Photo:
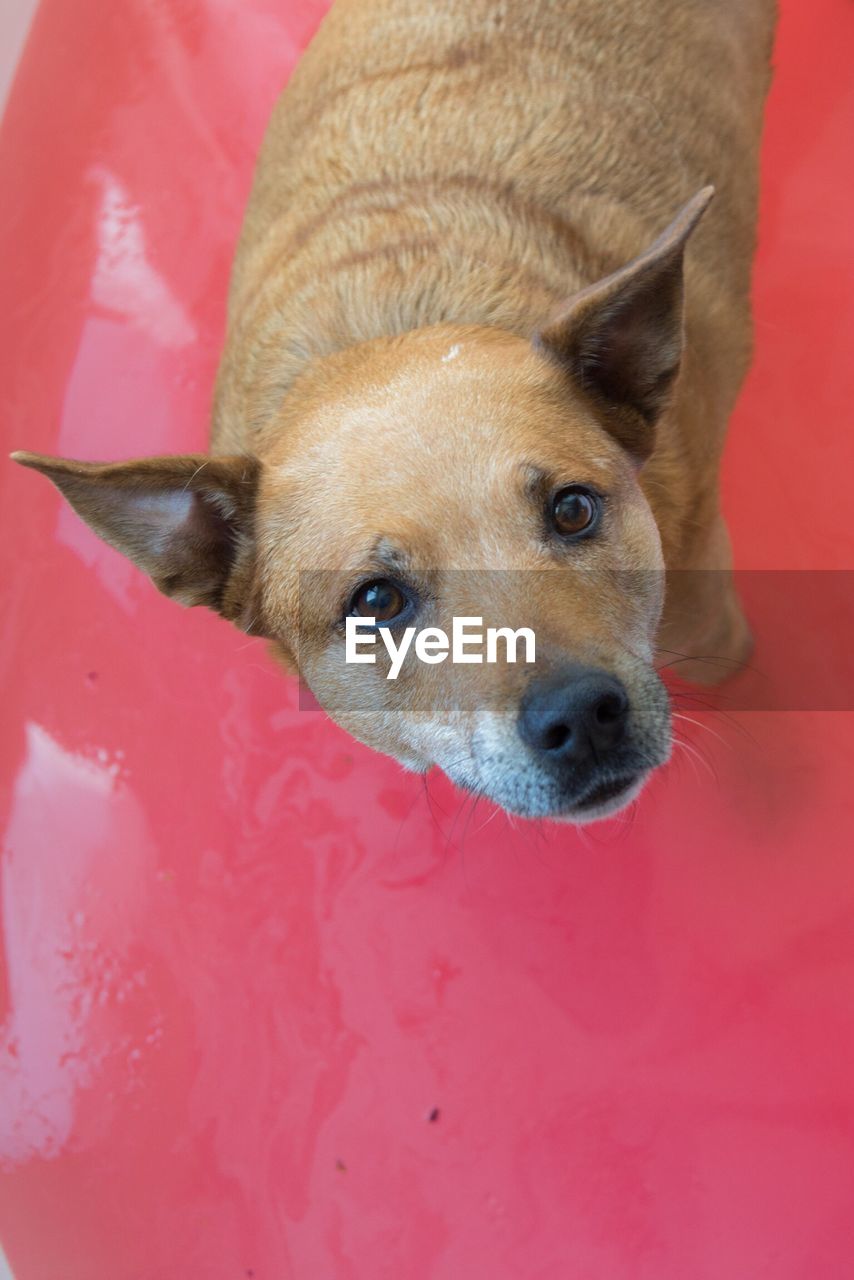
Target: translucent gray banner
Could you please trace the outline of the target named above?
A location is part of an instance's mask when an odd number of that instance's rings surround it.
[[[530,661],[520,638],[513,678],[520,682],[574,661],[610,669],[614,653],[635,645],[645,612],[664,591],[666,623],[658,633],[654,664],[668,688],[695,688],[697,709],[736,711],[854,711],[854,570],[772,570],[651,572],[558,568],[546,570],[421,570],[396,577],[315,570],[300,573],[300,613],[297,637],[301,673],[299,707],[308,711],[329,703],[330,682],[336,688],[332,702],[361,697],[382,682],[382,714],[411,710],[428,696],[434,709],[446,699],[449,710],[490,700],[490,687],[507,680],[506,636],[496,640],[497,662],[487,663],[488,629],[531,630],[536,638],[536,656]],[[414,629],[394,680],[387,677],[395,662],[381,636],[363,640],[358,652],[375,656],[375,662],[346,662],[346,619],[359,592],[380,579],[392,583],[406,609],[387,623],[398,653],[407,629]],[[740,604],[753,637],[753,649],[736,659],[727,650],[729,642],[674,645],[675,635],[732,636],[732,591]],[[453,662],[453,618],[480,618],[482,662]],[[466,654],[477,653],[477,626],[467,626]],[[432,630],[420,647],[434,659],[424,663],[416,653],[419,631]],[[433,629],[447,633],[448,656],[436,658],[442,647]]]

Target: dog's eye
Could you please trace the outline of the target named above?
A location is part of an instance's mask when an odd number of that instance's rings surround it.
[[[565,537],[572,537],[591,533],[598,522],[601,504],[597,494],[581,486],[570,486],[560,491],[554,498],[552,510],[552,518],[555,529]]]
[[[403,591],[389,580],[379,579],[365,584],[358,589],[351,600],[350,613],[374,619],[379,623],[391,621],[405,611],[409,602]]]

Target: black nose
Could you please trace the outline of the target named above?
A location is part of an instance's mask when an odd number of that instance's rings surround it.
[[[531,683],[522,700],[518,722],[519,735],[531,747],[555,763],[578,764],[597,761],[608,751],[619,744],[625,735],[629,708],[628,696],[622,683],[615,677],[601,670],[579,666],[565,669],[549,677]]]

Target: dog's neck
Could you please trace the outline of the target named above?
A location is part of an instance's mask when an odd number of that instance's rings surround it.
[[[588,236],[542,205],[515,193],[511,187],[461,177],[393,185],[361,184],[340,192],[322,216],[300,222],[296,215],[285,216],[254,245],[232,293],[229,351],[218,382],[214,436],[227,439],[240,432],[246,445],[268,428],[292,385],[316,359],[371,340],[443,323],[497,327],[527,338],[571,294],[621,262],[621,248],[608,255],[589,250]],[[335,257],[317,270],[317,239],[323,232],[335,246]]]

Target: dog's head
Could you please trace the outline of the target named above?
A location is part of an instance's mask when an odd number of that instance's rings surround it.
[[[643,256],[572,299],[531,341],[499,330],[444,325],[363,344],[314,363],[287,398],[260,458],[190,456],[94,465],[19,453],[16,460],[45,472],[93,529],[147,572],[159,588],[185,604],[208,604],[251,634],[268,636],[330,714],[356,737],[419,771],[439,764],[452,779],[519,814],[587,821],[610,814],[632,799],[670,750],[669,702],[651,662],[664,589],[659,531],[637,479],[679,368],[682,343],[682,261],[685,242],[712,195],[702,191]],[[525,628],[535,636],[535,653],[515,662],[439,661],[440,639],[434,630],[389,676],[408,629],[439,628],[453,635],[453,618],[482,618],[482,628]],[[347,616],[370,619],[394,641],[375,645],[372,664],[345,662]],[[508,655],[505,636],[497,640],[491,656]]]

